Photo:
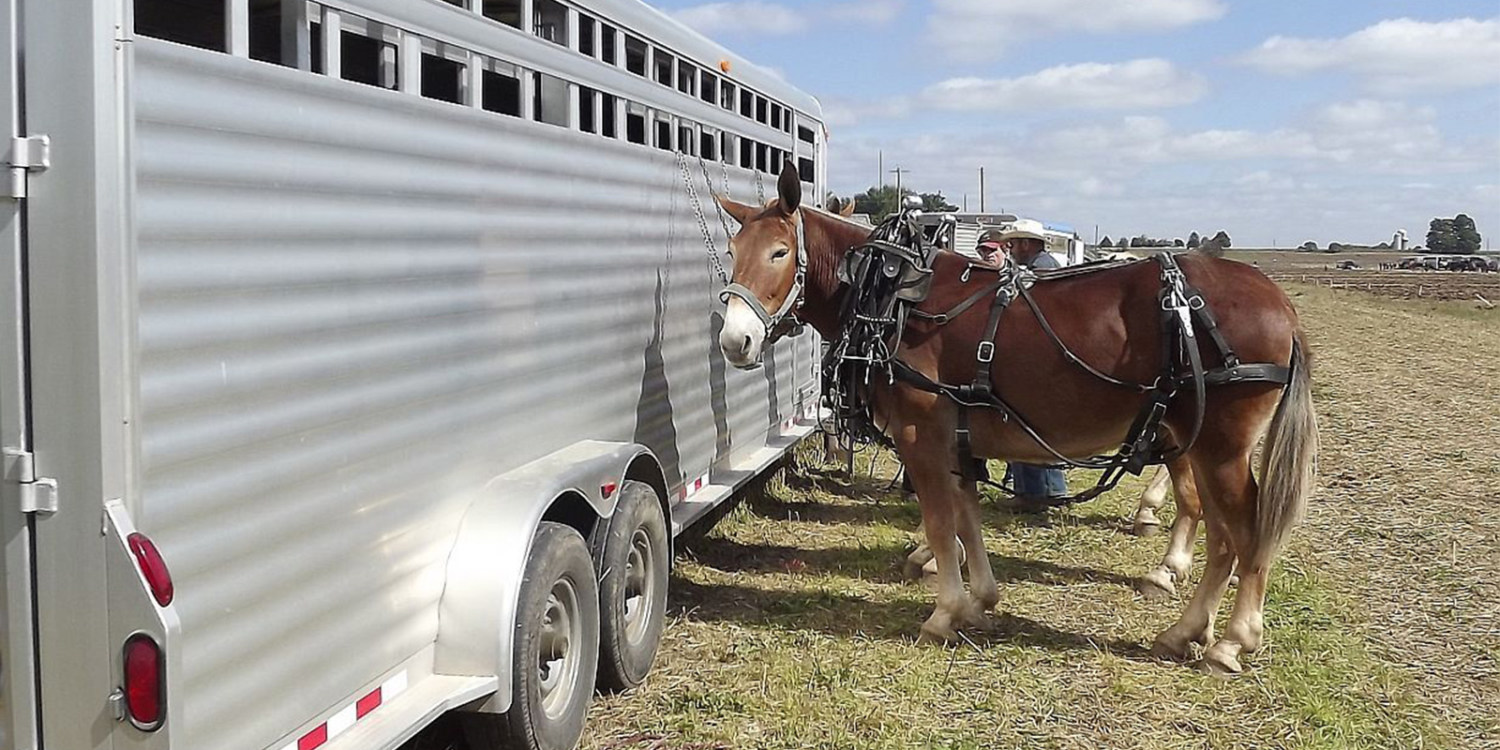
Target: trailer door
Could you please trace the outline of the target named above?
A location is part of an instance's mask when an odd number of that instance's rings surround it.
[[[0,447],[3,451],[3,474],[0,478],[0,747],[31,750],[37,747],[37,720],[33,580],[33,535],[28,516],[21,507],[35,496],[36,484],[22,488],[32,481],[28,428],[25,344],[26,317],[23,297],[25,193],[28,164],[40,165],[42,143],[22,140],[24,123],[19,101],[21,66],[16,0],[0,0],[0,123],[1,150],[6,152],[5,174],[0,176],[0,261]]]

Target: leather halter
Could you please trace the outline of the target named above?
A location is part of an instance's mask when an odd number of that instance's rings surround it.
[[[804,302],[807,265],[807,257],[805,237],[805,220],[800,206],[795,213],[796,225],[796,247],[793,251],[796,263],[794,282],[781,306],[773,313],[768,311],[755,293],[741,284],[732,282],[719,293],[720,301],[727,304],[731,297],[737,297],[744,301],[765,326],[765,344],[773,343],[795,326],[782,326]]]

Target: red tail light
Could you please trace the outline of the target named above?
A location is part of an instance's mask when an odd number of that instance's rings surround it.
[[[127,716],[136,727],[145,731],[155,731],[161,726],[165,704],[164,663],[162,652],[156,641],[146,634],[136,634],[126,641],[123,653],[124,675],[124,695]]]
[[[164,607],[173,602],[174,588],[170,572],[153,542],[142,533],[136,532],[127,536],[127,543],[137,562],[138,566],[146,580],[157,603]]]
[[[614,482],[609,482],[601,485],[601,494],[604,499],[608,499],[613,496],[618,487],[618,484]]]

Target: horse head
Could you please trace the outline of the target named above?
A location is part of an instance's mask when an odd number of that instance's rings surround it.
[[[778,196],[764,207],[747,206],[717,195],[714,200],[741,225],[729,244],[734,266],[731,283],[720,295],[727,304],[720,343],[726,361],[743,370],[760,365],[764,347],[775,341],[790,323],[804,292],[807,263],[803,217],[801,213],[802,190],[800,176],[792,163],[786,162],[778,181]]]

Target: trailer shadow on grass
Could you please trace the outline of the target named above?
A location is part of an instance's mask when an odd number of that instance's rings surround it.
[[[773,590],[735,584],[702,583],[675,577],[671,583],[672,601],[669,610],[676,616],[703,622],[733,623],[748,627],[814,632],[838,638],[865,638],[907,642],[915,641],[921,622],[930,614],[932,604],[914,583],[911,598],[879,600],[824,590]],[[1140,643],[1064,631],[1027,617],[1003,611],[1003,606],[986,629],[965,631],[964,636],[978,649],[992,644],[1040,648],[1056,652],[1109,652],[1131,660],[1150,661],[1149,650]]]

